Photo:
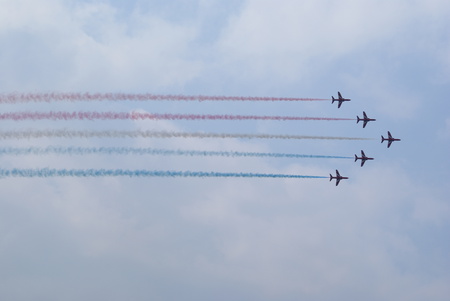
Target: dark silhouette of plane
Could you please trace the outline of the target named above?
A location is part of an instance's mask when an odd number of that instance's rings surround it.
[[[365,128],[367,123],[370,121],[376,121],[376,119],[368,118],[365,112],[363,110],[363,118],[359,118],[359,116],[357,116],[357,123],[359,123],[359,121],[363,121],[363,128]]]
[[[383,138],[385,137],[381,136],[381,142],[382,144],[385,140],[388,141],[387,147],[389,148],[390,147],[392,142],[395,141],[401,141],[401,139],[393,138],[390,132],[388,130],[388,138]]]
[[[359,158],[361,161],[361,168],[364,165],[365,161],[370,160],[374,160],[374,158],[367,157],[363,151],[362,149],[361,151],[361,157],[358,157],[355,153],[355,163]]]
[[[343,179],[348,179],[348,177],[344,177],[339,174],[338,170],[336,170],[336,176],[332,176],[332,174],[330,174],[330,181],[333,181],[331,180],[336,179],[336,186],[338,186],[339,182]]]
[[[338,90],[338,99],[335,99],[332,95],[332,102],[333,104],[336,100],[337,101],[339,102],[338,107],[339,108],[341,107],[342,103],[342,102],[346,101],[350,101],[352,99],[347,99],[342,97],[341,93]]]

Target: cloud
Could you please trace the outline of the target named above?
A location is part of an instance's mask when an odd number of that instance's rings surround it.
[[[417,115],[422,104],[420,91],[410,88],[414,86],[422,86],[447,77],[446,40],[441,37],[446,35],[447,22],[444,17],[450,8],[445,1],[434,1],[430,3],[413,3],[405,1],[367,1],[363,4],[352,0],[336,2],[324,1],[293,1],[287,0],[281,5],[272,1],[248,1],[238,14],[231,18],[217,43],[217,52],[221,55],[227,70],[233,78],[250,83],[255,82],[259,90],[276,91],[280,87],[290,87],[290,91],[309,90],[313,84],[319,83],[315,91],[339,88],[354,91],[360,91],[362,95],[380,94],[375,98],[379,111],[394,118],[409,120]]]
[[[292,81],[297,75],[304,76],[310,72],[319,71],[323,65],[343,56],[365,50],[373,45],[382,41],[392,39],[404,30],[411,10],[404,2],[384,2],[370,1],[363,4],[356,1],[347,1],[336,3],[325,1],[283,1],[283,5],[269,1],[248,1],[240,14],[233,18],[224,32],[220,45],[224,52],[229,54],[228,58],[239,64],[247,64],[250,73],[261,72],[267,77],[267,72],[283,73],[287,79]]]
[[[97,90],[120,89],[138,89],[149,84],[156,90],[171,85],[181,85],[196,76],[202,67],[200,62],[189,59],[189,51],[188,47],[197,35],[196,28],[170,23],[160,18],[135,12],[132,16],[132,23],[117,19],[117,11],[110,5],[95,2],[89,3],[83,2],[69,7],[61,2],[49,0],[45,3],[38,3],[24,0],[18,3],[7,2],[8,15],[0,25],[4,46],[2,59],[3,79],[9,89],[48,89],[54,89],[56,82],[60,89],[77,89],[81,88]]]

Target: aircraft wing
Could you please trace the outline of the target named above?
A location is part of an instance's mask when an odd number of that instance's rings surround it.
[[[363,167],[366,160],[363,160],[362,158],[361,163],[361,167]]]
[[[336,171],[336,177],[340,177],[340,175],[337,169]]]
[[[340,108],[342,104],[342,101],[339,101],[338,108]]]
[[[391,138],[392,138],[392,136],[389,130],[388,133],[388,137]]]
[[[387,147],[389,148],[391,146],[392,142],[392,140],[389,140],[388,143]]]
[[[342,98],[342,96],[340,92],[338,90],[338,95],[341,100]]]
[[[363,127],[364,129],[366,126],[368,121],[366,120],[364,120]]]
[[[363,111],[363,115],[366,120],[368,118],[365,112],[366,111]]]
[[[363,150],[361,150],[361,153],[362,157],[365,157],[365,154]]]
[[[337,178],[336,181],[336,185],[337,187],[340,181],[340,178]]]

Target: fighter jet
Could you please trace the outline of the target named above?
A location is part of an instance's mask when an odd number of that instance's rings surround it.
[[[361,167],[363,166],[366,160],[374,160],[374,158],[367,157],[363,151],[362,149],[361,152],[361,157],[358,157],[355,153],[355,163],[359,158],[361,161]]]
[[[344,179],[348,179],[348,177],[344,177],[339,174],[338,170],[336,170],[336,176],[332,176],[332,174],[330,174],[330,181],[333,181],[331,180],[336,179],[336,186],[338,186],[338,185],[340,181],[340,180]]]
[[[357,116],[357,123],[359,123],[359,121],[363,121],[363,128],[365,128],[367,123],[370,121],[376,121],[376,119],[372,119],[367,117],[366,113],[363,110],[363,118],[359,118],[359,116]]]
[[[385,137],[381,136],[381,143],[383,143],[386,139],[388,142],[387,146],[388,148],[390,147],[392,142],[395,141],[401,141],[401,139],[393,138],[390,132],[388,130],[388,138],[383,138]]]
[[[338,99],[335,99],[332,95],[332,102],[333,104],[336,100],[337,101],[339,102],[338,107],[339,108],[341,107],[342,103],[342,102],[346,101],[350,101],[352,99],[347,99],[342,97],[341,93],[338,90]]]

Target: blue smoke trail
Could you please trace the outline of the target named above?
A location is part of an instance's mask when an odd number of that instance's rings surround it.
[[[280,153],[245,152],[229,151],[210,151],[188,150],[171,150],[165,149],[143,148],[117,147],[90,147],[66,147],[50,146],[45,148],[32,147],[26,148],[0,148],[0,155],[27,155],[31,154],[36,155],[52,154],[71,155],[100,154],[111,155],[115,154],[120,155],[126,155],[130,154],[135,155],[157,155],[200,156],[211,156],[234,157],[263,157],[286,158],[316,158],[339,159],[353,159],[353,157],[337,156],[311,155],[298,154]]]
[[[203,172],[181,171],[136,170],[110,169],[54,169],[44,168],[42,169],[13,169],[9,170],[5,169],[0,169],[0,177],[17,177],[32,178],[37,177],[41,178],[54,177],[198,177],[203,178],[207,177],[228,178],[234,177],[235,178],[329,178],[324,176],[312,176],[300,175],[278,174],[248,173],[215,172]]]

